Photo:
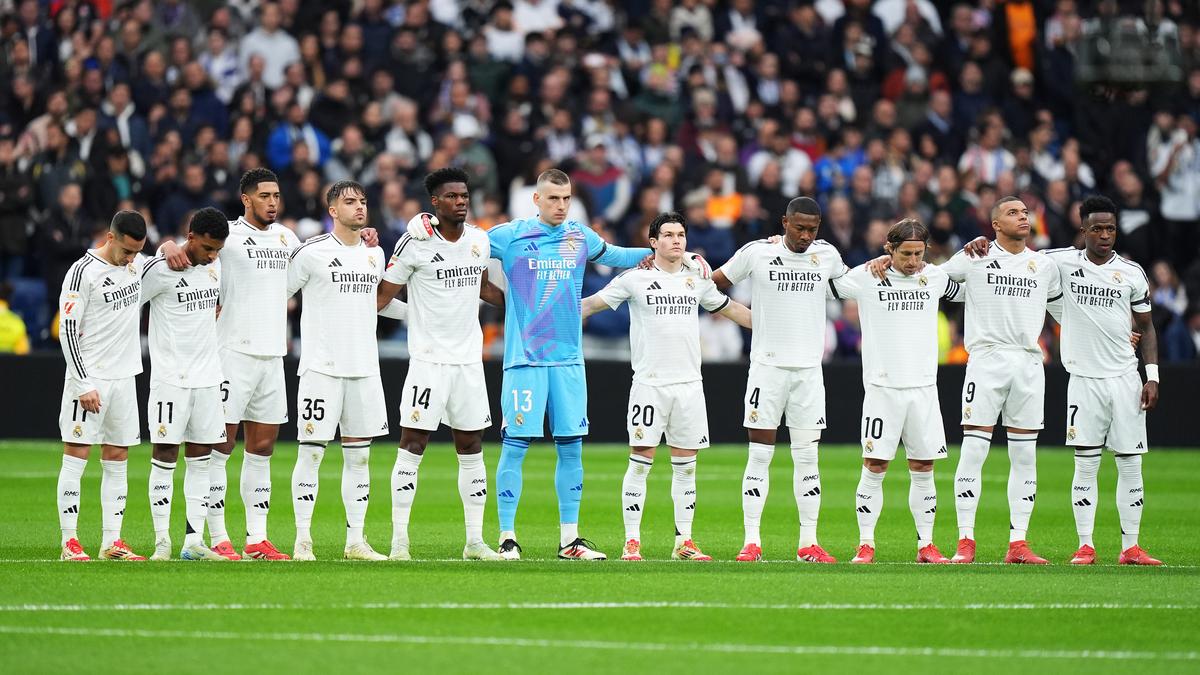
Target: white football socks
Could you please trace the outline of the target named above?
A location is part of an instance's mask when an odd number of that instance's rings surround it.
[[[676,547],[684,542],[692,539],[692,529],[696,505],[696,456],[689,457],[671,457],[672,473],[671,494],[674,506],[674,512],[676,535]]]
[[[486,470],[482,452],[470,454],[458,454],[458,488],[463,505],[466,543],[483,543],[482,528],[487,495],[487,485]]]
[[[632,539],[640,541],[640,525],[645,505],[648,475],[652,467],[652,459],[631,453],[622,486],[622,511],[626,540]]]
[[[762,514],[769,490],[769,471],[774,448],[771,444],[748,443],[748,459],[742,482],[742,499],[745,535],[744,544],[761,544],[760,526]]]
[[[269,512],[272,486],[270,469],[271,457],[245,452],[241,471],[240,494],[245,506],[246,524],[246,546],[257,544],[267,539],[267,517]]]
[[[151,458],[151,467],[149,475],[149,499],[151,516],[156,539],[169,539],[171,504],[173,493],[175,462],[163,462]]]
[[[821,484],[818,466],[818,440],[802,436],[809,432],[792,430],[792,443],[791,452],[794,463],[794,472],[793,487],[799,514],[799,549],[817,544],[817,527],[821,502]]]
[[[1141,468],[1142,455],[1117,455],[1116,460],[1118,475],[1116,493],[1117,507],[1122,535],[1122,552],[1138,544],[1138,537],[1144,501],[1144,488]]]
[[[203,536],[207,506],[206,502],[209,490],[208,471],[210,463],[210,456],[185,457],[185,468],[183,488],[185,503],[185,514],[186,522],[183,546],[203,545]]]
[[[399,447],[391,476],[392,518],[393,527],[392,548],[399,546],[407,547],[409,544],[408,527],[411,511],[417,488],[419,467],[423,456],[415,454]]]
[[[63,544],[72,539],[77,538],[77,526],[79,513],[81,486],[81,479],[87,464],[87,460],[64,454],[57,485],[57,503]]]
[[[292,494],[296,531],[296,542],[312,543],[311,530],[312,515],[319,492],[319,469],[325,453],[326,444],[321,442],[300,442],[298,451],[297,460],[292,473]]]
[[[101,490],[102,522],[102,541],[101,550],[107,549],[115,541],[121,538],[121,528],[126,506],[128,489],[127,478],[127,460],[101,460],[102,471]]]
[[[1094,546],[1093,539],[1094,526],[1096,514],[1098,485],[1097,477],[1101,460],[1100,448],[1096,448],[1093,455],[1076,454],[1074,458],[1074,471],[1071,496],[1073,513],[1080,545]]]
[[[977,510],[982,487],[982,469],[990,448],[991,432],[979,430],[964,431],[959,460],[955,475],[955,499],[959,532],[959,538],[974,540],[974,529]]]
[[[342,442],[343,457],[343,467],[341,485],[341,493],[346,514],[347,526],[346,543],[347,547],[364,542],[364,533],[365,518],[369,503],[370,485],[369,459],[371,441],[366,441]]]
[[[1010,512],[1010,542],[1026,540],[1027,532],[1037,493],[1036,448],[1037,433],[1014,433],[1010,431],[1008,435],[1008,450],[1010,461],[1010,470],[1007,490]]]
[[[207,512],[206,516],[210,539],[210,543],[214,546],[229,539],[225,521],[225,514],[227,483],[226,465],[230,456],[214,449],[211,453],[208,474]]]
[[[910,470],[910,479],[909,504],[916,528],[919,550],[931,544],[933,539],[933,533],[937,504],[936,490],[933,471],[922,472]]]
[[[885,476],[884,472],[873,472],[867,467],[863,465],[855,497],[856,514],[860,532],[860,545],[866,545],[875,546],[874,533],[883,505],[883,483]]]

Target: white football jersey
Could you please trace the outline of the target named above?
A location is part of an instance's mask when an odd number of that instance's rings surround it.
[[[650,270],[634,269],[624,271],[596,294],[613,310],[623,302],[629,302],[631,319],[630,339],[634,382],[652,385],[676,384],[701,380],[698,306],[714,313],[722,309],[731,301],[712,282],[685,268],[673,274],[656,267]]]
[[[131,264],[119,267],[110,264],[101,257],[95,249],[91,249],[68,269],[61,291],[59,305],[59,340],[66,362],[66,387],[74,398],[98,388],[90,379],[115,380],[134,376],[142,372],[140,340],[141,292],[141,271],[146,258],[139,253]]]
[[[941,266],[952,280],[965,284],[965,346],[970,355],[995,349],[1017,349],[1042,354],[1038,340],[1045,322],[1047,303],[1057,300],[1061,295],[1058,271],[1052,260],[1043,253],[1026,249],[1014,255],[992,242],[985,257],[973,258],[961,251]]]
[[[1084,250],[1069,248],[1046,252],[1058,267],[1063,293],[1061,320],[1061,358],[1066,371],[1083,377],[1100,378],[1119,377],[1137,369],[1138,361],[1130,340],[1132,325],[1132,312],[1146,313],[1151,311],[1148,280],[1143,269],[1136,263],[1115,255],[1102,265],[1091,263]]]
[[[162,256],[148,259],[142,271],[142,300],[150,306],[149,347],[151,359],[151,385],[166,384],[185,389],[218,386],[223,380],[218,350],[216,309],[220,298],[220,259],[209,265],[194,265],[182,271],[172,271]]]
[[[302,375],[310,370],[334,377],[366,377],[380,375],[376,331],[377,321],[376,294],[386,263],[382,249],[360,242],[354,246],[343,245],[332,233],[311,238],[295,251],[288,269],[287,298],[301,290],[303,301],[301,320],[301,353],[298,374]]]
[[[839,298],[857,300],[862,332],[863,381],[865,385],[895,388],[925,387],[936,384],[938,348],[937,332],[939,300],[961,301],[964,288],[935,265],[927,265],[915,275],[907,276],[894,269],[889,269],[884,279],[875,278],[864,264],[829,284]]]
[[[222,347],[254,356],[284,356],[287,352],[287,290],[289,258],[300,242],[294,233],[283,225],[275,223],[262,230],[241,218],[230,222],[230,232],[220,256],[222,262],[221,281],[221,312],[216,324]]]
[[[836,248],[823,240],[815,240],[804,253],[792,252],[781,240],[774,244],[759,239],[744,246],[719,269],[731,283],[737,283],[748,277],[752,278],[752,315],[753,329],[751,361],[781,367],[814,367],[821,365],[826,335],[826,300],[827,282],[842,276],[849,271]]]
[[[440,364],[472,364],[482,362],[482,332],[479,321],[479,297],[482,277],[487,268],[490,247],[487,233],[473,226],[466,226],[460,238],[454,242],[445,241],[437,231],[429,240],[417,241],[406,234],[398,242],[383,277],[386,281],[407,286],[408,300],[408,342],[410,358]]]

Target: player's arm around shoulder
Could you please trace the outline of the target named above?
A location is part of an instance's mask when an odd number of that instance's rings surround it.
[[[303,245],[293,249],[287,269],[287,297],[292,297],[307,283],[310,276],[311,261],[314,255],[314,244],[311,240]]]
[[[746,243],[723,265],[713,272],[712,279],[719,290],[725,291],[733,285],[745,279],[751,274],[754,257],[769,243],[767,239],[760,239]]]

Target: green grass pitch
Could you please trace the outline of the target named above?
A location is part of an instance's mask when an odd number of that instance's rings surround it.
[[[1031,545],[1054,563],[1045,569],[998,565],[1007,544],[1006,453],[998,442],[986,467],[977,534],[981,565],[931,567],[914,565],[915,534],[907,506],[907,469],[898,462],[885,482],[885,508],[876,534],[881,564],[863,568],[846,564],[858,540],[852,495],[861,467],[857,447],[831,445],[822,449],[823,497],[821,541],[842,563],[825,567],[794,562],[796,517],[787,449],[777,451],[763,529],[766,564],[730,563],[741,544],[740,484],[745,445],[718,446],[701,453],[695,539],[719,563],[670,562],[673,533],[669,465],[662,455],[651,474],[643,531],[644,563],[558,561],[552,447],[536,445],[528,455],[518,530],[528,559],[519,563],[462,563],[462,518],[452,453],[444,444],[431,449],[423,464],[411,528],[413,563],[347,563],[339,561],[344,536],[337,446],[326,454],[314,523],[317,563],[59,563],[54,491],[61,453],[56,442],[0,442],[0,505],[0,668],[7,672],[64,672],[108,667],[127,671],[352,672],[419,667],[421,672],[524,671],[745,672],[969,670],[973,672],[1109,672],[1147,666],[1155,672],[1196,672],[1200,667],[1200,582],[1195,541],[1200,522],[1194,499],[1200,452],[1159,450],[1145,458],[1147,502],[1142,530],[1142,546],[1169,565],[1158,569],[1116,567],[1120,535],[1113,500],[1115,466],[1104,458],[1096,539],[1103,564],[1080,570],[1064,564],[1076,545],[1070,506],[1071,454],[1060,448],[1040,450],[1040,493],[1031,528]],[[616,558],[621,548],[620,484],[628,450],[618,445],[585,444],[586,486],[580,531]],[[147,500],[148,448],[132,451],[124,537],[138,553],[150,554],[153,540]],[[390,543],[388,476],[395,451],[391,442],[377,444],[372,462],[376,493],[367,518],[367,537],[384,552]],[[295,445],[283,444],[273,464],[275,505],[269,522],[272,540],[290,552],[294,529],[288,499]],[[95,556],[100,536],[98,457],[94,455],[84,479],[80,534],[86,550]],[[935,542],[949,555],[956,540],[951,482],[956,454],[938,465],[939,513]],[[240,461],[230,461],[229,530],[238,531],[244,522],[236,487]],[[182,463],[177,471],[173,528],[177,547],[183,528]],[[484,526],[489,541],[496,535],[495,500],[491,500]],[[488,479],[493,479],[498,447],[487,446]]]

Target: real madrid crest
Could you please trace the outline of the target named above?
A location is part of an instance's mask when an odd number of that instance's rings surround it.
[[[758,411],[756,409],[752,409],[749,414],[749,420],[752,422],[757,422],[759,417]]]
[[[218,276],[215,270],[210,267],[207,271],[210,278],[213,282],[219,281]]]
[[[963,419],[970,419],[971,417],[972,410],[970,406],[966,406],[963,411]]]
[[[165,438],[167,433],[166,425],[160,424],[157,430],[157,436],[160,438]]]
[[[518,425],[523,425],[524,423],[524,417],[522,413],[517,413],[515,416],[515,423]]]
[[[690,277],[685,279],[685,285],[689,290],[694,289],[695,285],[694,279]]]
[[[82,429],[80,425],[76,424],[71,434],[76,438],[82,438]]]
[[[279,238],[282,245],[286,247],[288,244],[286,237],[282,234],[280,234]]]
[[[136,274],[135,267],[133,263],[129,263],[126,267],[128,273],[132,276],[136,276]]]
[[[415,423],[420,421],[420,411],[414,409],[410,415],[410,420]]]
[[[375,258],[373,255],[367,257],[368,262],[370,266],[374,267],[375,265]]]
[[[1037,272],[1037,266],[1035,261],[1030,260],[1027,265],[1028,272],[1035,273]]]
[[[314,433],[315,429],[314,425],[310,422],[305,425],[304,431],[306,435],[310,436]]]
[[[920,275],[918,278],[918,284],[923,287],[928,285],[928,278],[924,275]]]
[[[868,440],[865,445],[865,449],[869,454],[869,452],[873,452],[873,441],[869,440]]]
[[[480,249],[478,245],[473,244],[470,251],[472,256],[476,258],[481,257],[481,253]]]
[[[810,254],[810,262],[813,267],[819,266],[820,262],[819,257],[815,254]]]
[[[641,427],[637,427],[635,430],[633,435],[636,440],[642,440],[644,436],[643,430]]]
[[[578,243],[576,239],[572,238],[567,238],[565,241],[567,247],[573,252],[578,249]]]
[[[1122,283],[1123,279],[1121,273],[1118,271],[1113,271],[1112,278],[1115,283]]]
[[[1076,438],[1077,434],[1076,428],[1072,426],[1073,427],[1069,427],[1066,436],[1067,440],[1073,440]]]

